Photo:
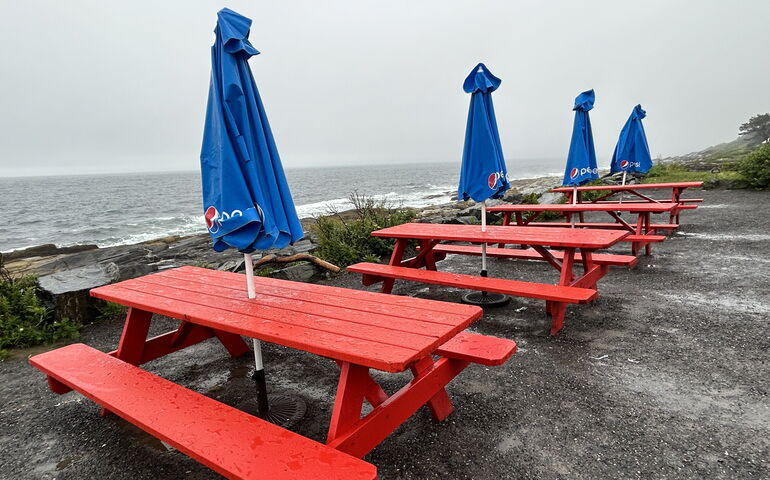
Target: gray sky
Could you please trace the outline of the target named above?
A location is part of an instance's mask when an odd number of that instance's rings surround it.
[[[483,61],[503,82],[493,97],[509,171],[523,162],[566,157],[572,122],[572,101],[579,92],[594,87],[598,98],[591,116],[600,164],[608,162],[621,126],[638,102],[649,112],[645,124],[653,156],[685,153],[735,138],[738,125],[752,115],[770,111],[769,63],[764,52],[770,41],[770,1],[653,1],[637,2],[599,1],[277,1],[69,1],[0,0],[0,175],[14,175],[197,169],[210,69],[209,49],[217,10],[225,5],[253,19],[250,41],[263,53],[250,61],[286,167],[426,161],[456,161],[460,162],[469,97],[461,91],[462,82],[476,62]]]

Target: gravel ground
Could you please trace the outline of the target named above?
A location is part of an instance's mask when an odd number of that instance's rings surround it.
[[[477,332],[516,339],[520,350],[504,367],[471,366],[447,387],[457,409],[444,423],[433,422],[423,408],[365,458],[378,466],[381,479],[622,478],[770,478],[770,376],[768,328],[770,306],[770,221],[754,213],[770,210],[770,194],[747,191],[704,191],[705,204],[697,210],[683,213],[683,227],[667,241],[654,247],[652,257],[641,257],[637,270],[613,269],[600,284],[601,298],[594,304],[569,308],[562,334],[550,339],[542,302],[515,299],[508,307],[489,311],[472,329]],[[47,390],[43,375],[27,365],[26,357],[43,349],[21,352],[0,364],[0,477],[6,478],[72,479],[106,477],[116,479],[217,478],[212,472],[116,417],[99,418],[97,406],[74,392],[59,397]],[[274,392],[298,392],[308,403],[308,414],[293,430],[323,442],[338,373],[334,362],[269,344],[265,349],[269,378]],[[211,341],[147,364],[149,370],[231,405],[240,406],[250,397],[249,358],[229,359],[220,346]],[[555,272],[540,262],[490,261],[490,275],[553,282]],[[115,346],[122,326],[118,321],[92,325],[84,329],[80,341],[105,350]],[[460,299],[459,290],[401,283],[395,293],[452,301]],[[439,265],[440,269],[469,273],[478,267],[478,259],[452,256]],[[399,387],[408,377],[375,375],[389,392]],[[355,275],[344,275],[330,283],[362,289]],[[153,326],[159,333],[175,324],[159,317]]]

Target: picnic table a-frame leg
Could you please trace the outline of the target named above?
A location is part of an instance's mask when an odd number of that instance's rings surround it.
[[[128,309],[121,337],[117,348],[109,354],[133,365],[139,365],[188,347],[212,337],[216,337],[232,357],[236,357],[249,353],[250,349],[240,336],[230,333],[182,321],[177,329],[151,338],[147,338],[153,313],[132,307]]]
[[[420,408],[427,404],[434,419],[438,421],[443,420],[454,410],[444,387],[470,364],[466,361],[441,357],[435,361],[429,356],[418,361],[410,368],[415,378],[389,397],[371,376],[368,368],[348,362],[342,362],[339,381],[327,438],[327,444],[339,450],[358,457],[363,457]],[[374,407],[369,413],[361,417],[364,399]]]

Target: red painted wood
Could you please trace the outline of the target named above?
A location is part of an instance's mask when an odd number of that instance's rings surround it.
[[[293,305],[282,306],[280,300],[267,296],[258,298],[258,302],[249,301],[245,292],[241,292],[205,285],[198,286],[186,284],[181,286],[181,282],[176,281],[170,286],[165,285],[163,279],[151,278],[151,276],[127,281],[122,284],[123,288],[170,298],[180,298],[192,304],[203,305],[212,303],[221,309],[257,318],[271,320],[336,334],[364,338],[377,338],[388,336],[390,344],[415,350],[419,349],[427,343],[432,343],[438,336],[453,328],[447,325],[424,322],[409,322],[402,318],[371,314],[365,318],[358,312],[352,314],[343,307],[335,306],[320,306],[316,304],[300,304],[299,308]],[[408,327],[416,323],[420,323],[424,333],[412,333]],[[395,327],[389,325],[389,321],[396,323]]]
[[[441,356],[489,366],[498,366],[503,364],[516,352],[517,347],[515,342],[507,339],[476,334],[468,332],[462,332],[441,346],[435,353]]]
[[[349,271],[376,276],[387,277],[468,289],[509,294],[510,295],[571,303],[587,303],[596,296],[596,291],[562,286],[520,281],[442,272],[413,269],[411,268],[369,263],[360,263],[348,267]]]
[[[375,408],[365,417],[357,422],[346,431],[340,434],[332,441],[328,445],[358,457],[362,457],[376,446],[438,392],[442,389],[467,366],[468,362],[445,358],[441,358],[427,371],[423,372],[422,376],[413,380],[399,390],[379,406]]]
[[[435,421],[442,421],[448,417],[454,410],[452,403],[445,388],[441,388],[426,402],[432,417]],[[423,377],[428,376],[432,370],[435,364],[431,357],[425,357],[411,366],[410,369],[415,379],[419,381]]]
[[[624,239],[624,241],[631,242],[660,242],[665,241],[667,237],[662,235],[642,234],[637,235],[630,235]]]
[[[239,479],[376,479],[376,468],[368,463],[235,409],[82,344],[74,344],[29,358],[32,365],[173,447],[228,478]]]
[[[342,361],[337,391],[327,436],[327,443],[331,442],[345,432],[361,418],[361,413],[369,381],[373,381],[369,375],[368,368]]]
[[[289,311],[301,312],[304,316],[308,312],[338,320],[368,326],[386,328],[390,330],[398,330],[419,335],[435,336],[437,329],[436,324],[451,327],[456,326],[456,320],[468,318],[451,315],[447,316],[436,315],[426,310],[402,308],[408,313],[412,313],[414,317],[405,316],[403,312],[398,313],[398,307],[387,309],[390,313],[386,314],[380,313],[377,308],[358,310],[354,309],[356,301],[352,301],[347,304],[340,299],[327,299],[327,303],[321,303],[311,302],[264,293],[262,289],[257,289],[257,296],[260,305],[270,308],[265,308],[264,312],[279,310],[284,315]],[[212,298],[220,297],[230,300],[242,301],[247,300],[247,294],[241,290],[224,287],[200,281],[193,281],[174,279],[173,284],[174,288],[201,292]],[[159,276],[152,275],[136,279],[144,282],[165,286],[165,280]]]
[[[510,258],[532,260],[542,260],[542,256],[536,251],[529,249],[517,249],[507,248],[487,247],[487,256],[497,258]],[[626,255],[607,254],[599,253],[593,253],[592,258],[595,263],[616,266],[632,267],[636,265],[637,257]],[[477,246],[467,245],[440,244],[434,248],[434,253],[460,254],[477,256],[481,256],[481,248]],[[551,250],[550,253],[556,258],[560,260],[563,258],[563,251],[557,250]],[[582,254],[576,253],[575,260],[582,262]]]
[[[676,188],[697,188],[703,186],[703,182],[699,181],[694,182],[682,182],[660,183],[617,185],[607,185],[585,186],[576,187],[577,191],[595,191],[600,190],[623,191],[638,189],[653,189]],[[574,191],[575,187],[559,187],[551,189],[552,192],[567,193]]]
[[[606,228],[613,229],[622,228],[623,226],[617,223],[609,222],[605,223],[601,222],[576,222],[574,227],[583,228]],[[545,227],[557,227],[566,228],[571,226],[571,223],[567,222],[532,222],[527,224],[528,226]],[[653,229],[664,229],[673,230],[679,228],[679,225],[675,224],[652,224],[649,226]]]
[[[608,248],[622,239],[628,233],[614,230],[599,230],[560,228],[546,228],[511,226],[488,226],[486,232],[482,232],[479,226],[469,225],[434,224],[418,223],[406,223],[400,225],[376,231],[371,235],[382,237],[417,239],[425,239],[479,243],[494,243],[513,244],[600,249]]]
[[[413,361],[423,356],[422,352],[396,346],[376,340],[364,339],[329,333],[311,328],[286,324],[282,322],[258,318],[213,307],[191,304],[184,300],[163,297],[122,288],[114,284],[111,289],[101,291],[92,294],[106,300],[152,310],[160,314],[251,337],[343,361],[350,361],[386,371],[402,371]]]
[[[245,292],[215,285],[217,278],[232,279],[232,274],[188,267],[182,271],[192,277],[199,274],[197,283],[179,279],[164,272],[95,289],[90,293],[96,297],[198,324],[233,334],[256,338],[340,360],[391,372],[402,371],[415,361],[429,354],[439,346],[481,316],[482,312],[478,307],[459,309],[448,303],[445,312],[436,309],[437,302],[426,303],[418,299],[408,304],[419,306],[415,310],[430,310],[433,322],[413,320],[416,329],[421,329],[421,334],[411,333],[406,318],[393,317],[394,326],[384,325],[384,319],[379,312],[366,312],[365,306],[377,298],[394,308],[389,296],[369,293],[359,310],[351,310],[347,319],[329,317],[332,306],[309,302],[306,312],[298,312],[294,306],[279,307],[268,305],[274,296],[265,295],[249,301]],[[344,299],[337,298],[338,305],[346,305]],[[246,278],[242,275],[234,275],[240,278],[242,286]],[[259,285],[264,278],[260,277],[254,282]],[[466,316],[459,316],[458,312],[465,312]],[[324,291],[315,287],[315,293]],[[355,303],[355,298],[347,303]],[[335,315],[342,316],[338,310]]]
[[[128,310],[122,333],[117,350],[116,357],[133,365],[140,365],[142,358],[146,339],[152,316],[152,312],[131,307]]]
[[[566,305],[563,303],[555,302],[551,302],[549,313],[552,318],[552,323],[550,333],[551,336],[555,336],[562,328],[565,315],[566,311]]]
[[[281,280],[265,277],[256,277],[255,282],[256,294],[261,297],[266,296],[276,297],[285,300],[285,305],[295,304],[303,308],[306,302],[322,305],[344,306],[346,310],[362,312],[368,316],[372,312],[415,320],[422,320],[434,323],[454,324],[456,320],[466,318],[479,312],[477,308],[472,306],[411,297],[385,296],[377,293],[330,286]],[[143,278],[168,277],[231,289],[246,299],[245,288],[245,278],[243,274],[217,271],[192,267],[182,267],[163,271]]]
[[[619,211],[635,213],[638,212],[652,212],[656,213],[669,212],[678,207],[678,203],[653,203],[630,202],[626,203],[589,203],[567,204],[538,204],[534,205],[524,204],[503,205],[488,207],[487,211],[492,213],[497,212],[524,212],[528,211],[541,212],[547,212],[551,211],[576,213],[583,212],[600,212]]]
[[[156,359],[179,350],[183,349],[213,337],[214,334],[212,329],[199,326],[196,325],[181,339],[174,344],[173,341],[177,336],[177,331],[173,331],[148,339],[144,345],[141,360],[138,364],[142,364]],[[110,355],[117,356],[118,349],[109,353]]]

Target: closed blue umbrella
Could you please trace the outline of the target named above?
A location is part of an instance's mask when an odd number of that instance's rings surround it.
[[[582,93],[576,97],[574,107],[575,115],[571,140],[563,182],[563,186],[578,186],[599,178],[590,120],[588,112],[594,107],[595,95],[593,89]]]
[[[292,199],[265,111],[248,64],[249,57],[260,53],[248,41],[251,20],[226,8],[219,11],[215,30],[216,42],[211,49],[212,70],[201,154],[201,168],[204,217],[216,251],[222,251],[232,247],[244,253],[249,298],[255,298],[251,252],[272,248],[281,248],[303,237],[303,233]],[[256,370],[253,378],[259,383],[259,412],[265,416],[268,409],[260,344],[254,339]]]
[[[486,200],[490,198],[500,198],[510,188],[491,95],[500,86],[501,80],[493,75],[483,63],[479,63],[470,73],[465,80],[463,86],[464,91],[471,94],[458,192],[458,199],[482,202],[481,223],[481,230],[486,232]],[[506,295],[482,293],[470,293],[462,299],[468,303],[491,306],[507,303],[509,299]],[[486,244],[482,244],[482,276],[487,276],[486,259]]]
[[[618,141],[612,156],[612,160],[610,165],[611,173],[623,172],[623,183],[625,183],[625,178],[627,173],[633,173],[646,174],[652,166],[652,160],[646,136],[642,122],[642,119],[646,117],[646,112],[642,109],[641,105],[636,105],[620,133]]]

